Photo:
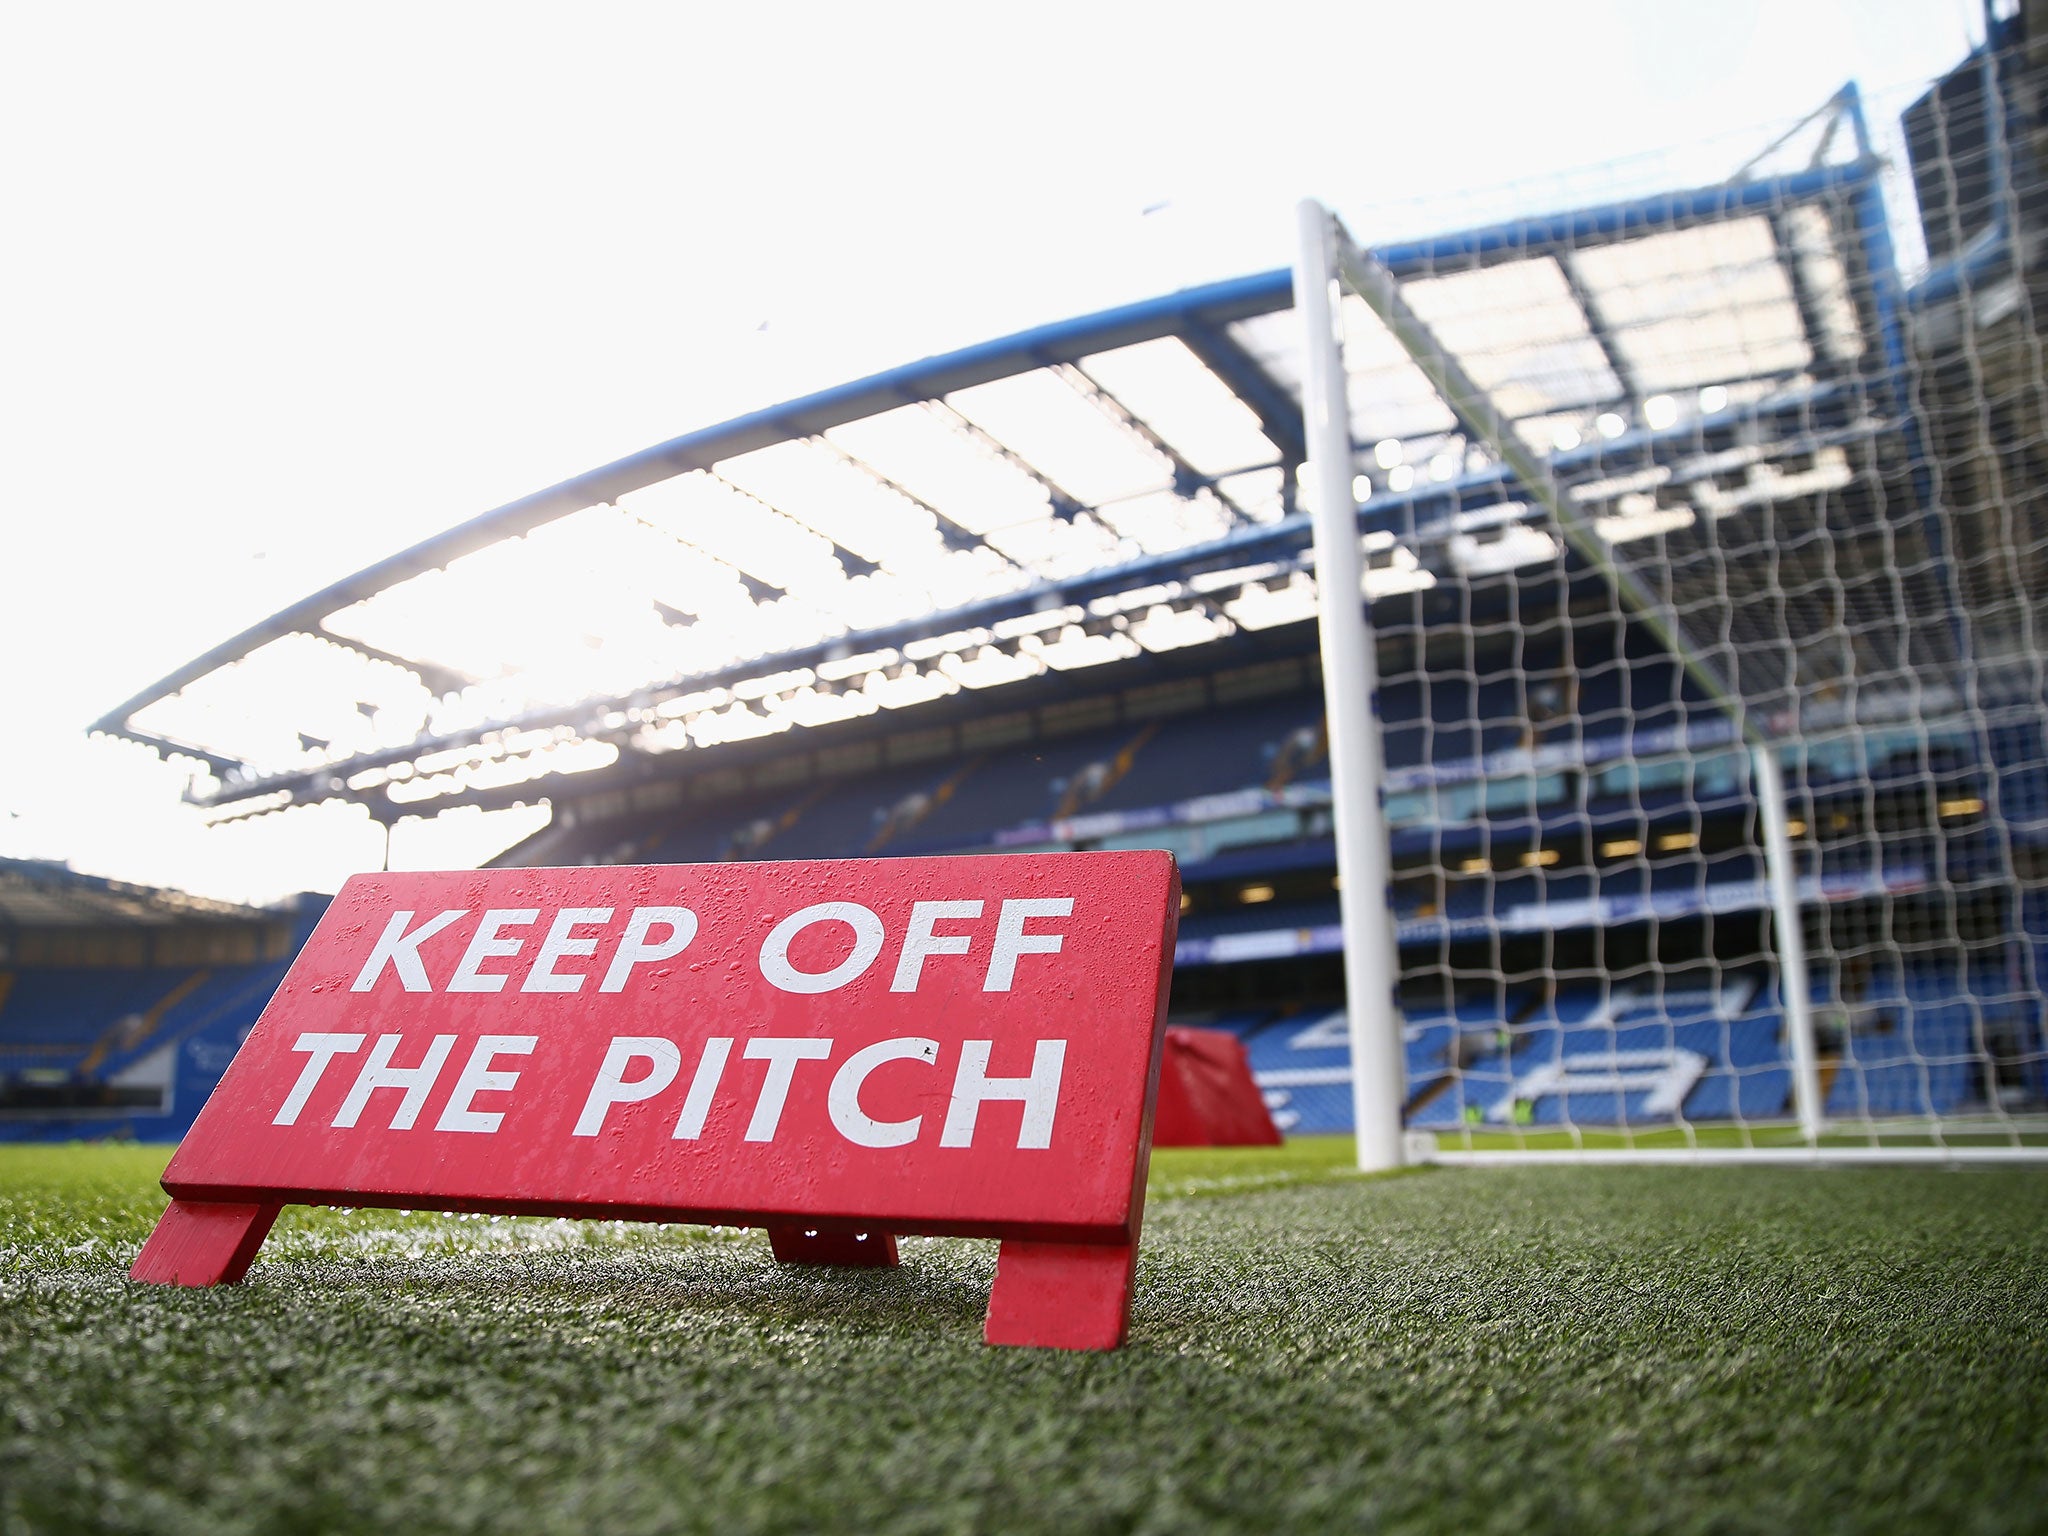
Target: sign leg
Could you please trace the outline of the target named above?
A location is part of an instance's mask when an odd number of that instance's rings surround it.
[[[869,1267],[894,1267],[899,1263],[894,1236],[886,1232],[839,1233],[817,1231],[791,1226],[777,1226],[768,1228],[774,1258],[780,1263]]]
[[[1136,1261],[1136,1244],[1070,1244],[1006,1240],[1001,1243],[985,1327],[986,1344],[1101,1350],[1115,1349],[1125,1341]]]
[[[140,1252],[129,1274],[133,1281],[198,1286],[238,1283],[245,1273],[282,1207],[280,1203],[246,1204],[173,1200]]]

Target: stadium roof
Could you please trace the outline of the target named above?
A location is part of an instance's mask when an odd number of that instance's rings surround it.
[[[206,765],[189,798],[232,815],[344,796],[384,816],[430,812],[473,792],[850,718],[1299,620],[1314,612],[1308,521],[1297,501],[1302,448],[1295,316],[1284,269],[1181,292],[925,360],[674,439],[476,517],[308,597],[190,662],[102,718],[94,727]],[[1671,489],[1734,511],[1770,471],[1769,496],[1838,480],[1844,442],[1870,432],[1868,391],[1847,388],[1886,342],[1867,274],[1891,268],[1868,214],[1876,169],[1864,146],[1829,119],[1808,165],[1789,172],[1378,249],[1407,301],[1614,547],[1674,530]],[[1342,306],[1369,596],[1500,575],[1566,554],[1528,494],[1361,300]]]
[[[177,891],[129,884],[75,872],[61,863],[0,857],[0,929],[151,927],[210,922],[242,923],[265,920],[272,915],[259,909],[198,897]]]

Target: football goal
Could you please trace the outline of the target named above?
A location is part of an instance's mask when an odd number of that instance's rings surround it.
[[[2020,207],[1921,209],[1986,228],[1909,282],[1895,254],[1881,159],[1848,92],[1756,164],[1718,185],[1410,245],[1366,248],[1319,203],[1300,205],[1296,286],[1307,445],[1297,497],[1312,520],[1344,928],[1353,1104],[1361,1166],[1565,1156],[1737,1160],[2048,1157],[2048,1079],[2042,982],[2048,974],[2048,395],[2041,329],[2021,263],[1983,259]]]

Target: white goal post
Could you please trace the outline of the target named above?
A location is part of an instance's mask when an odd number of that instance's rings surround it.
[[[1318,201],[1298,205],[1295,279],[1307,459],[1296,485],[1313,529],[1358,1166],[1587,1160],[1764,1162],[2048,1159],[2048,1060],[2039,974],[2048,970],[2048,695],[2036,626],[2048,551],[2032,516],[2044,488],[1984,487],[2005,445],[1943,438],[1941,389],[1981,395],[1994,344],[2039,367],[2038,333],[1950,341],[1959,357],[1932,356],[1897,292],[1867,153],[1850,164],[1378,253],[1363,249]],[[2006,414],[2004,431],[2037,434],[2048,412],[2037,398]],[[2000,560],[1958,558],[1995,533]]]
[[[1402,1077],[1395,984],[1399,969],[1391,915],[1381,894],[1391,883],[1387,827],[1381,812],[1381,747],[1371,724],[1377,665],[1362,603],[1352,597],[1361,590],[1364,576],[1351,482],[1353,449],[1332,261],[1339,227],[1319,203],[1305,199],[1299,206],[1299,246],[1294,292],[1306,333],[1303,390],[1305,436],[1315,491],[1312,514],[1320,647],[1323,669],[1352,1071],[1352,1095],[1358,1167],[1369,1172],[1393,1168],[1405,1161],[1401,1121]]]

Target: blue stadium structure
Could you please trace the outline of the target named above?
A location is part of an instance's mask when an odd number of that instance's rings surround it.
[[[1725,183],[1450,234],[1374,252],[1608,552],[1588,562],[1471,419],[1354,300],[1344,310],[1366,601],[1377,646],[1410,1125],[1453,1135],[1780,1122],[1792,1089],[1746,729],[1764,721],[1786,764],[1830,1117],[1852,1122],[1978,1115],[2008,1126],[2048,1106],[2039,967],[2048,935],[2048,737],[2037,625],[2048,586],[2048,415],[2040,395],[2040,130],[2016,106],[2037,83],[2015,21],[1906,115],[1931,269],[1909,284],[1893,251],[1899,228],[1853,87]],[[1291,275],[1276,270],[1046,327],[898,369],[675,439],[484,514],[315,594],[177,669],[96,727],[195,765],[193,801],[224,818],[340,799],[384,823],[464,807],[548,806],[548,825],[500,856],[510,864],[649,863],[1140,846],[1174,850],[1187,888],[1173,1011],[1239,1031],[1284,1127],[1344,1130],[1352,1115]],[[0,1005],[0,1135],[34,1133],[37,1092],[83,1094],[175,1045],[182,1079],[158,1126],[170,1134],[276,961],[192,973],[161,965],[85,978],[16,960]],[[112,1098],[92,1111],[146,1133]]]
[[[176,1139],[190,1124],[281,980],[286,968],[327,903],[320,897],[301,897],[290,912],[261,911],[80,875],[56,864],[0,858],[0,1141],[55,1139]]]

